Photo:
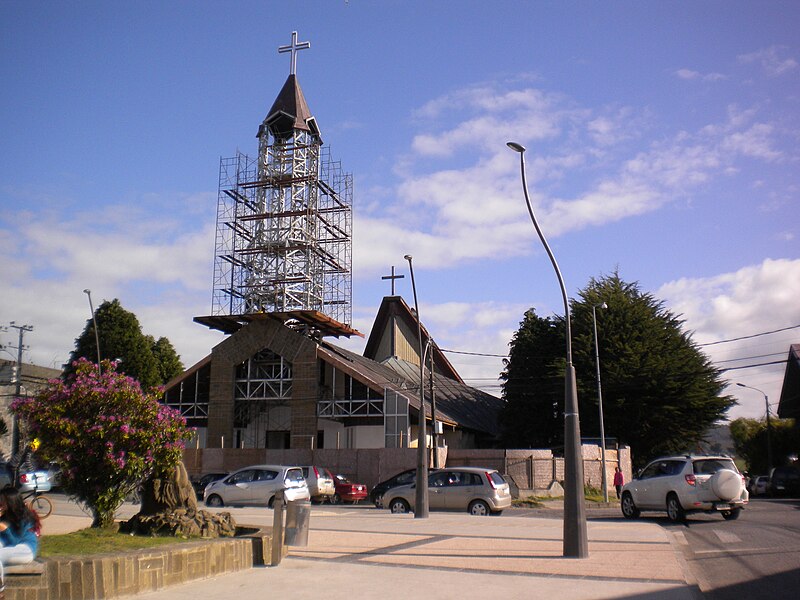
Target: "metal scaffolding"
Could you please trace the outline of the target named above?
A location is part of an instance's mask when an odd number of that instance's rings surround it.
[[[316,310],[348,326],[352,320],[352,175],[343,173],[339,162],[331,159],[329,148],[323,147],[319,136],[311,131],[295,128],[288,136],[261,135],[258,160],[239,152],[235,157],[221,159],[220,166],[212,307],[212,315],[241,315],[262,312],[284,312],[300,310]]]

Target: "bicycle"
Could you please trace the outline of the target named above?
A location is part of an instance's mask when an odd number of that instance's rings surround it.
[[[22,498],[26,505],[41,519],[45,519],[52,513],[53,507],[52,501],[43,493],[38,492],[38,489],[35,488],[28,492],[22,492]]]

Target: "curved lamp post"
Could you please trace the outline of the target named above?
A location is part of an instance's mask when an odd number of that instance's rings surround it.
[[[741,383],[736,383],[737,386],[753,390],[763,394],[765,401],[767,433],[767,451],[768,475],[769,475],[773,465],[772,457],[771,436],[771,427],[770,412],[768,396],[763,390],[750,386],[745,385]]]
[[[597,329],[596,308],[607,309],[607,304],[603,302],[592,306],[593,325],[595,346],[596,366],[596,373],[598,396],[599,417],[601,446],[601,459],[602,467],[601,471],[602,489],[604,502],[608,503],[609,499],[608,494],[608,484],[606,468],[606,447],[604,427],[604,419],[600,371],[599,347]]]
[[[424,397],[424,353],[421,330],[421,321],[418,308],[416,288],[411,254],[403,256],[409,264],[416,315],[418,326],[418,344],[420,360],[420,384],[419,393],[420,399],[418,433],[418,458],[416,482],[415,509],[414,518],[429,518],[428,473],[427,442],[426,425],[426,413]]]
[[[95,314],[93,307],[91,296],[91,289],[84,289],[83,292],[87,294],[95,333],[97,353],[97,359],[98,373],[101,373],[101,359],[99,337],[99,331],[97,325]]]
[[[565,459],[564,510],[563,535],[563,556],[567,557],[588,558],[588,540],[583,488],[584,483],[578,404],[575,373],[572,359],[571,324],[569,305],[566,288],[556,260],[536,220],[529,197],[526,178],[524,157],[525,147],[515,142],[507,142],[508,147],[519,153],[523,190],[528,211],[532,222],[556,273],[561,290],[565,313],[566,335],[565,403],[564,410],[565,433],[564,437]]]

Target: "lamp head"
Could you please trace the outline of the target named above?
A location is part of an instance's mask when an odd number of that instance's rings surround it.
[[[410,255],[404,255],[404,259],[408,261],[411,261],[413,257]]]
[[[87,294],[90,294],[91,292],[91,290],[89,289],[84,289],[83,292]]]
[[[748,387],[744,385],[745,384],[739,383],[737,381],[736,385],[740,387]]]
[[[509,141],[508,143],[507,141],[507,146],[516,152],[521,153],[521,154],[525,152],[525,147],[520,144],[515,142]]]

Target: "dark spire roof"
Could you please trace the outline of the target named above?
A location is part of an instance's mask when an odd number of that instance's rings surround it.
[[[308,131],[315,135],[319,136],[319,130],[304,97],[303,93],[297,80],[296,75],[290,74],[259,129],[257,137],[261,137],[266,126],[276,138],[285,138],[291,135],[293,130],[298,129]]]

